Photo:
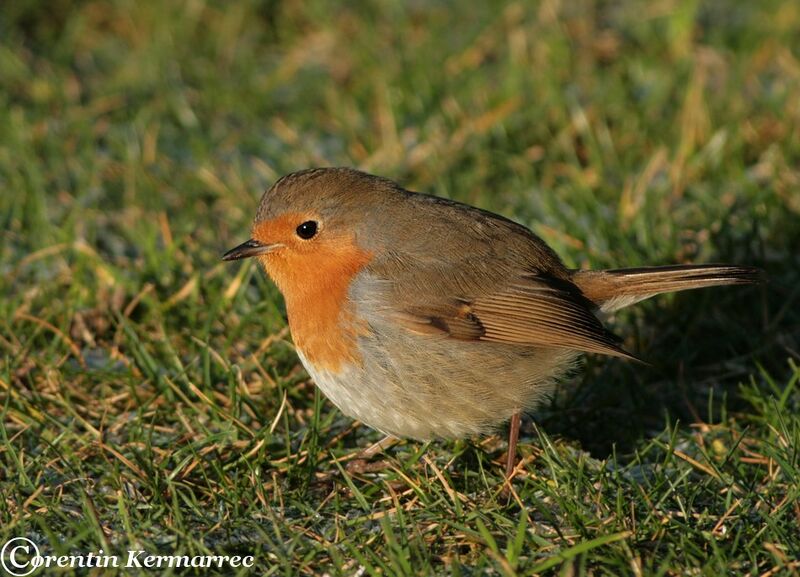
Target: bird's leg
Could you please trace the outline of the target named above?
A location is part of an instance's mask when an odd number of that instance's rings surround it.
[[[366,448],[354,454],[346,466],[347,471],[351,473],[360,473],[383,469],[389,464],[385,461],[383,461],[369,465],[367,462],[382,452],[398,443],[399,439],[388,434],[386,437]]]
[[[358,453],[356,458],[366,459],[370,459],[385,450],[392,447],[399,442],[399,439],[391,435],[387,435],[382,439]]]
[[[516,460],[516,453],[517,441],[519,436],[521,416],[520,415],[520,411],[516,411],[511,417],[509,434],[507,460],[506,463],[506,481],[511,478],[515,468]]]

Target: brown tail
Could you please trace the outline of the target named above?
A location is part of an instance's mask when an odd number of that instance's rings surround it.
[[[595,271],[576,271],[573,275],[573,281],[590,301],[594,302],[602,312],[611,312],[661,293],[721,285],[739,285],[752,284],[759,281],[761,270],[752,267],[712,264],[703,265],[678,265],[658,267],[649,267]]]

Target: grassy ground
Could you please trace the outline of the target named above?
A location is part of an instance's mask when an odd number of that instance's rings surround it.
[[[253,552],[260,573],[398,574],[797,575],[800,571],[800,413],[800,4],[792,0],[753,2],[495,2],[225,2],[208,0],[4,3],[0,26],[0,506],[0,541],[26,535],[54,553],[143,548],[153,553]],[[342,416],[317,393],[295,358],[278,292],[254,266],[222,264],[220,253],[246,238],[260,192],[287,171],[318,165],[354,165],[401,181],[404,185],[496,210],[531,226],[573,266],[600,267],[719,261],[762,266],[771,279],[761,287],[721,289],[658,298],[610,320],[649,367],[594,357],[523,430],[524,471],[516,478],[510,500],[501,496],[503,437],[455,443],[404,444],[386,454],[388,468],[349,475],[338,459],[380,437]]]

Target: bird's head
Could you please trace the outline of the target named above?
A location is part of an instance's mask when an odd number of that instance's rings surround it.
[[[375,230],[392,206],[393,196],[404,192],[390,181],[344,167],[307,170],[290,174],[280,179],[263,195],[251,231],[251,238],[226,253],[222,259],[231,260],[256,257],[286,296],[316,289],[348,280],[366,265],[377,251],[382,249],[384,235]]]

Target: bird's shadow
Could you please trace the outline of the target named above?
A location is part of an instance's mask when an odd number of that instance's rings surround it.
[[[638,442],[656,435],[668,424],[717,423],[723,411],[748,410],[739,385],[750,380],[757,364],[780,380],[790,370],[786,359],[799,349],[793,347],[800,337],[800,278],[788,262],[770,274],[768,281],[752,287],[720,287],[658,297],[610,320],[611,327],[626,340],[626,347],[647,362],[643,364],[593,356],[587,357],[582,371],[561,384],[551,403],[534,414],[534,419],[549,434],[575,440],[594,457],[603,458],[614,452],[618,455],[630,454]],[[536,435],[530,420],[523,425],[523,434],[533,440]]]

